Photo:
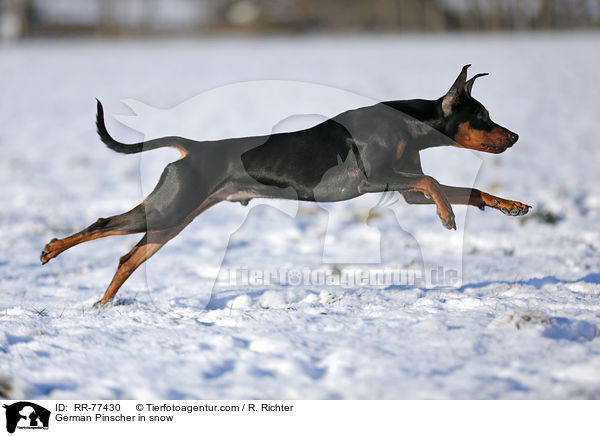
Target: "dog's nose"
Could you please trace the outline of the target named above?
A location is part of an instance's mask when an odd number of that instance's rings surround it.
[[[511,132],[509,132],[509,137],[510,139],[513,144],[518,141],[519,136],[518,134]]]

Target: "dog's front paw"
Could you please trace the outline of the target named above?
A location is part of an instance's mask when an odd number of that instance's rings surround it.
[[[438,215],[440,218],[444,227],[450,230],[455,230],[457,229],[455,220],[455,216],[451,208],[446,209],[441,211],[438,211]]]
[[[521,216],[527,214],[529,210],[533,207],[517,201],[507,200],[492,196],[488,194],[484,200],[486,206],[499,210],[503,213],[508,216]]]
[[[527,214],[531,206],[526,205],[520,202],[507,200],[504,200],[499,208],[505,215],[512,216],[521,216]]]

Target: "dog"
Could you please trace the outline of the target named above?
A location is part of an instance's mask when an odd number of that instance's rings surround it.
[[[105,125],[102,104],[97,100],[97,131],[103,143],[116,152],[130,154],[165,147],[174,147],[180,151],[181,157],[165,167],[157,185],[142,203],[125,213],[107,218],[100,218],[84,230],[62,239],[52,239],[43,250],[40,258],[43,265],[67,249],[83,242],[107,236],[146,233],[136,246],[121,258],[116,272],[104,295],[96,305],[103,306],[110,302],[132,272],[174,237],[198,215],[221,201],[238,202],[245,206],[252,198],[279,198],[306,201],[330,202],[347,200],[367,193],[397,191],[411,204],[435,204],[442,223],[448,229],[457,229],[451,204],[465,204],[481,208],[490,207],[512,216],[525,215],[531,207],[520,202],[500,198],[476,189],[445,186],[423,173],[418,152],[426,148],[448,145],[491,153],[501,153],[516,143],[518,135],[492,121],[486,108],[471,96],[474,80],[488,73],[477,74],[468,81],[466,64],[446,94],[437,100],[404,100],[390,101],[346,111],[308,129],[269,135],[209,141],[197,141],[175,136],[161,138],[133,144],[124,144],[112,138]]]

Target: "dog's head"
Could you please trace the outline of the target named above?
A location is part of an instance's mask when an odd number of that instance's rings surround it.
[[[485,107],[471,96],[472,87],[476,78],[487,75],[487,73],[476,75],[467,81],[467,70],[470,65],[465,65],[452,86],[445,96],[439,99],[444,120],[444,133],[454,140],[457,146],[492,153],[501,153],[513,145],[519,139],[517,134],[495,123],[490,119],[489,114]]]

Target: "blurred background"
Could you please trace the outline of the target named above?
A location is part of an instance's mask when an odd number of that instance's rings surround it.
[[[224,33],[241,33],[374,32],[400,32],[411,31],[428,32],[488,30],[565,29],[600,27],[600,0],[318,0],[0,0],[0,35],[2,39],[14,39],[35,36],[96,35],[186,35]]]

